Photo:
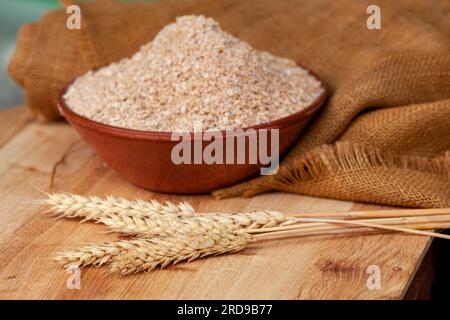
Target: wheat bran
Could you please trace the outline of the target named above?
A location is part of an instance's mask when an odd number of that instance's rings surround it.
[[[183,130],[196,131],[193,127],[194,122],[201,121],[203,130],[214,128],[223,129],[241,128],[257,124],[269,122],[296,112],[310,105],[323,90],[319,82],[306,70],[297,66],[294,61],[254,50],[250,45],[221,30],[217,22],[203,16],[185,16],[177,18],[175,23],[167,25],[156,36],[153,41],[145,45],[133,56],[95,71],[91,71],[76,79],[64,96],[65,101],[73,111],[93,120],[114,126],[146,131],[179,131]]]

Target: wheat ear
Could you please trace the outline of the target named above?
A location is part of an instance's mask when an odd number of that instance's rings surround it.
[[[155,216],[150,218],[138,216],[124,216],[112,215],[98,219],[98,221],[106,225],[115,231],[133,234],[158,234],[162,235],[179,234],[203,234],[207,232],[213,233],[222,232],[225,227],[231,227],[256,229],[290,225],[296,223],[296,219],[287,217],[280,212],[270,211],[256,211],[258,212],[240,213],[219,213],[213,214],[197,215],[190,217],[169,218],[165,216]]]
[[[216,214],[200,215],[192,217],[172,217],[172,218],[156,216],[152,218],[120,215],[112,215],[108,217],[104,217],[98,220],[113,228],[122,232],[145,234],[152,234],[172,239],[212,239],[221,245],[229,242],[235,238],[235,233],[246,228],[261,228],[288,225],[297,221],[288,218],[279,212],[268,212],[237,213],[239,214]],[[65,268],[82,267],[89,265],[100,266],[109,263],[118,256],[128,252],[136,242],[124,240],[110,244],[106,243],[102,244],[84,246],[77,249],[70,249],[57,254],[55,260],[66,264]],[[205,255],[215,254],[217,247],[215,249]]]
[[[244,244],[243,239],[248,239],[245,243],[251,240],[251,236],[239,229],[224,230],[220,233],[210,233],[192,235],[186,234],[178,234],[174,236],[148,237],[135,238],[130,240],[121,240],[109,243],[91,244],[63,251],[56,254],[53,259],[57,262],[65,265],[65,268],[71,268],[75,267],[82,268],[90,265],[98,267],[113,262],[117,259],[121,260],[113,268],[117,268],[130,270],[143,271],[144,264],[152,263],[156,263],[155,266],[160,265],[164,267],[171,263],[175,264],[183,260],[192,260],[210,255],[228,252],[234,252],[243,248]],[[133,266],[129,265],[125,266],[126,262],[121,259],[129,259]],[[137,262],[142,263],[139,269]],[[145,265],[145,270],[148,270],[148,265]],[[120,273],[128,273],[125,270]]]
[[[146,271],[149,272],[157,267],[164,268],[171,264],[175,264],[185,260],[189,262],[193,260],[213,255],[217,255],[225,253],[233,253],[241,250],[253,239],[252,236],[244,232],[237,232],[235,233],[229,233],[225,236],[220,234],[216,236],[184,235],[150,238],[140,238],[133,240],[134,248],[114,257],[112,260],[110,270],[112,272],[118,271],[121,275]]]
[[[55,193],[47,195],[49,197],[41,202],[49,206],[49,212],[62,217],[75,218],[82,217],[86,220],[96,220],[102,217],[114,215],[121,216],[132,216],[149,217],[157,215],[169,215],[190,216],[194,214],[194,210],[189,204],[184,202],[176,205],[170,202],[162,204],[154,200],[149,201],[137,200],[130,200],[118,197],[109,196],[103,199],[98,197],[92,196],[88,197],[84,196],[65,193]]]

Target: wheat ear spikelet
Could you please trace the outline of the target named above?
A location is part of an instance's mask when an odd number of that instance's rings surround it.
[[[98,197],[92,196],[87,197],[79,195],[63,193],[48,194],[48,198],[41,202],[49,206],[49,212],[50,212],[62,217],[74,218],[82,217],[86,220],[96,220],[104,216],[118,215],[119,216],[133,216],[150,217],[156,215],[170,215],[189,216],[194,214],[194,209],[187,203],[180,203],[177,205],[170,202],[162,204],[154,200],[149,201],[137,200],[130,200],[118,197],[109,196],[103,199]]]
[[[62,252],[59,252],[54,255],[53,260],[59,263],[62,263],[66,269],[75,267],[80,268],[90,265],[99,267],[100,266],[110,263],[113,257],[118,255],[132,247],[132,244],[127,240],[122,240],[120,241],[97,244],[90,244],[77,248],[67,249]]]
[[[253,239],[252,236],[244,232],[239,231],[234,233],[229,233],[225,235],[182,235],[152,238],[140,238],[133,240],[134,248],[114,257],[112,260],[110,270],[112,272],[118,271],[121,275],[146,271],[149,272],[157,267],[164,268],[171,264],[175,264],[186,260],[187,262],[208,256],[226,253],[233,253],[241,250]]]
[[[197,215],[190,217],[181,217],[169,218],[165,216],[155,216],[150,218],[138,216],[122,216],[112,215],[107,217],[103,217],[97,220],[106,225],[115,231],[134,234],[157,234],[161,235],[182,234],[203,234],[207,232],[212,233],[221,233],[226,228],[231,227],[255,229],[284,226],[296,223],[296,219],[287,217],[280,212],[270,211],[257,211],[246,213],[219,213],[213,214]]]

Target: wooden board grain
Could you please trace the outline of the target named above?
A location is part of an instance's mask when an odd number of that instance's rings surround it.
[[[1,110],[1,120],[0,147],[9,140],[23,128],[32,121],[31,116],[26,108],[23,105],[22,107],[6,109],[7,110]]]
[[[79,244],[112,240],[117,235],[104,233],[105,229],[99,225],[88,223],[81,224],[72,220],[54,220],[43,213],[43,208],[32,202],[44,196],[34,186],[47,190],[53,184],[53,190],[100,196],[111,194],[124,197],[191,202],[198,212],[272,209],[287,212],[346,211],[381,207],[282,193],[271,193],[245,199],[239,198],[218,201],[207,195],[197,196],[177,196],[153,193],[131,185],[106,166],[66,122],[43,124],[29,121],[23,107],[0,112],[0,256],[0,298],[5,299],[262,299],[398,299],[403,297],[430,243],[430,238],[399,234],[385,234],[358,236],[291,238],[254,243],[242,252],[232,255],[223,255],[148,273],[123,277],[107,273],[105,269],[82,269],[81,274],[81,289],[68,289],[67,282],[72,275],[67,273],[50,259],[53,252]],[[381,274],[381,288],[370,290],[366,284],[368,277],[367,268],[372,265],[380,266]]]

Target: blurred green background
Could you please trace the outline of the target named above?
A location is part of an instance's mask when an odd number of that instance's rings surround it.
[[[20,87],[15,84],[8,76],[6,68],[15,46],[16,38],[16,33],[19,27],[25,23],[38,20],[44,11],[54,8],[56,8],[60,5],[57,0],[0,0],[0,108],[17,105],[23,102],[23,95]]]
[[[61,5],[58,0],[0,0],[0,109],[3,108],[17,105],[23,103],[23,94],[21,88],[9,78],[6,68],[15,47],[17,31],[22,24],[39,20],[42,15],[45,11],[61,7]],[[143,0],[150,2],[159,1],[157,0]],[[134,0],[123,0],[131,2]]]

